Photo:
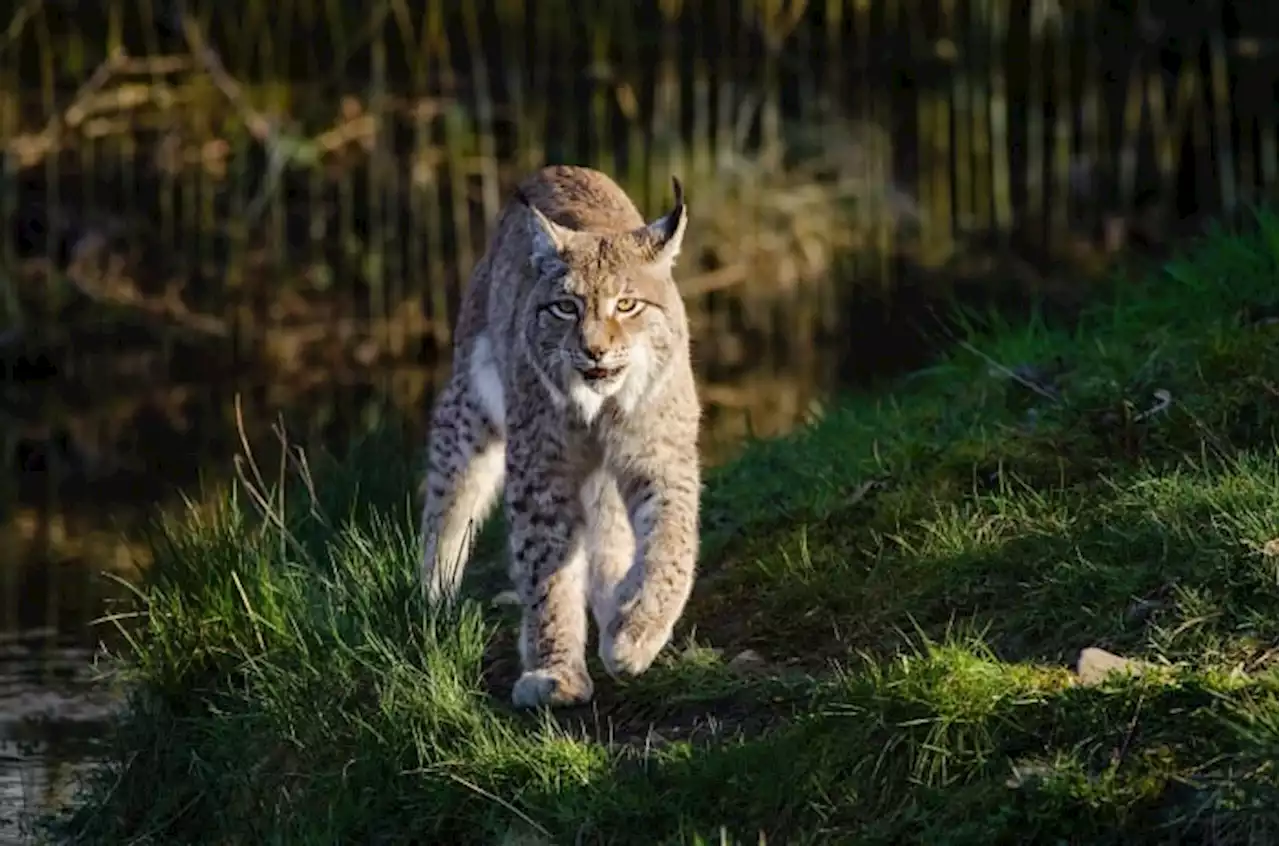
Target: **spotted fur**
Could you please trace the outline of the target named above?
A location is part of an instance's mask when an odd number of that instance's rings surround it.
[[[500,215],[492,243],[473,271],[455,332],[453,376],[433,407],[422,523],[424,587],[432,603],[455,599],[475,532],[502,491],[509,529],[511,579],[523,606],[519,645],[523,671],[511,694],[516,706],[560,705],[589,700],[594,688],[585,662],[589,606],[597,624],[600,658],[610,675],[643,674],[669,639],[692,588],[697,555],[700,472],[697,446],[700,412],[691,365],[686,312],[671,273],[688,223],[681,187],[674,178],[675,208],[648,225],[623,190],[606,175],[588,168],[547,167],[525,180]]]

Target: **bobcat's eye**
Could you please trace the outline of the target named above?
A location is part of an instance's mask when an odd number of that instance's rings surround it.
[[[550,303],[547,307],[550,312],[557,318],[565,320],[575,320],[578,316],[578,305],[576,301],[571,299],[562,299]]]
[[[640,303],[637,299],[624,297],[618,299],[615,303],[615,309],[620,313],[630,313],[635,311],[639,308]]]

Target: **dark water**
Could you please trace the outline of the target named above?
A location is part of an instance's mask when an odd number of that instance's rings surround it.
[[[419,441],[433,388],[447,371],[448,326],[462,285],[499,203],[519,174],[544,161],[590,163],[614,173],[650,215],[663,210],[669,173],[681,173],[694,215],[681,273],[688,286],[710,461],[729,458],[749,436],[775,436],[819,415],[833,394],[921,366],[946,338],[945,314],[955,300],[1017,312],[1039,298],[1068,314],[1119,250],[1162,251],[1210,216],[1276,195],[1276,27],[1252,5],[1172,4],[1143,11],[1008,3],[826,4],[788,30],[729,4],[708,4],[669,24],[648,3],[580,22],[527,6],[526,20],[505,20],[491,4],[479,4],[478,41],[464,18],[443,20],[452,51],[404,52],[403,25],[342,3],[344,37],[318,35],[287,15],[241,29],[232,17],[199,18],[222,68],[211,68],[169,19],[139,27],[140,4],[119,0],[130,56],[158,56],[190,71],[125,68],[86,100],[73,95],[105,56],[102,34],[112,22],[35,12],[0,55],[0,137],[9,151],[0,202],[7,225],[0,295],[0,679],[0,844],[20,841],[18,818],[66,800],[119,695],[93,680],[92,655],[112,626],[93,623],[148,563],[130,534],[187,493],[228,483],[239,397],[251,441],[264,442],[278,418],[304,448],[339,448],[353,436],[393,419]],[[41,131],[76,104],[85,112],[60,152],[40,151]],[[58,64],[40,63],[41,43],[62,43]],[[258,138],[242,128],[264,114],[275,128]],[[234,98],[218,75],[244,81]],[[291,48],[263,51],[292,31]],[[346,58],[326,66],[325,48]]]

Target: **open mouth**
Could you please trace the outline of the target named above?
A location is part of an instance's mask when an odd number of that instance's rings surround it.
[[[622,368],[591,368],[581,371],[583,378],[590,382],[607,381],[617,376],[622,372]]]

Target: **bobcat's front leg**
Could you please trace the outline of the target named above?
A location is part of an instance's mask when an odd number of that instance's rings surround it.
[[[512,701],[518,707],[570,704],[590,700],[594,689],[586,667],[588,570],[584,544],[584,520],[578,480],[581,474],[560,433],[540,432],[541,427],[534,425],[514,429],[507,453],[506,509],[509,528],[512,579],[523,606],[520,634],[520,650],[523,672],[513,688]]]
[[[668,445],[661,458],[635,457],[622,464],[619,481],[636,537],[635,561],[616,591],[617,609],[600,637],[600,657],[610,675],[639,675],[647,669],[671,637],[675,625],[683,612],[693,586],[698,550],[700,477],[696,445]]]

